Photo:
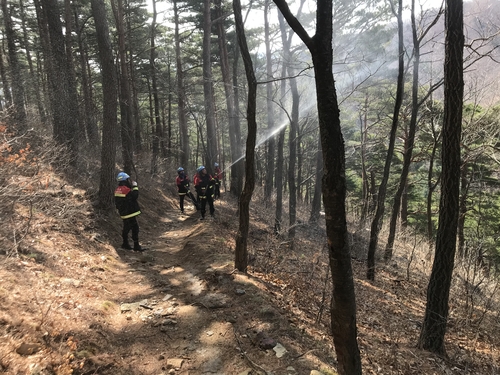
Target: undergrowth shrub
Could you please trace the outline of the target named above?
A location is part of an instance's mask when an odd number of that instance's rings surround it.
[[[20,244],[30,231],[31,221],[34,209],[40,200],[40,191],[49,189],[54,183],[55,172],[67,167],[64,147],[56,145],[52,140],[33,131],[27,132],[21,135],[10,133],[6,125],[0,122],[0,211],[5,225],[0,227],[0,248],[8,255],[17,254]]]

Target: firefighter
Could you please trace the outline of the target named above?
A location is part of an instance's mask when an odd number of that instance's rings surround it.
[[[146,250],[139,245],[139,225],[136,217],[141,214],[140,207],[138,202],[139,190],[136,182],[132,180],[128,174],[124,172],[120,172],[117,176],[118,185],[114,193],[115,205],[123,222],[122,237],[123,241],[121,247],[126,250],[142,251]],[[133,248],[129,245],[128,237],[130,232],[132,232]]]

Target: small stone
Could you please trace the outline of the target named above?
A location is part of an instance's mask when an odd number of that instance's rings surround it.
[[[41,345],[36,343],[22,343],[16,350],[17,353],[21,355],[29,355],[33,354],[37,352],[41,349]]]
[[[277,343],[274,347],[273,349],[276,353],[276,357],[279,358],[281,358],[287,351],[281,344]]]
[[[265,350],[274,348],[277,344],[277,343],[274,339],[269,337],[265,337],[259,341],[259,346],[260,348]]]
[[[180,358],[169,358],[171,359],[167,359],[167,363],[166,365],[167,369],[181,370],[180,369],[184,361],[184,359]]]

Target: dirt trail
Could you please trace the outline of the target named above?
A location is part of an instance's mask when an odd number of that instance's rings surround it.
[[[292,354],[279,350],[288,340],[280,330],[289,330],[287,319],[267,301],[254,280],[233,270],[233,256],[227,244],[231,240],[222,236],[220,225],[235,214],[222,202],[218,202],[217,220],[200,221],[194,208],[186,208],[186,215],[178,215],[175,209],[169,210],[153,226],[141,224],[145,229],[141,234],[150,250],[143,253],[120,250],[116,251],[120,259],[126,266],[118,268],[108,280],[108,285],[114,285],[113,300],[121,307],[106,317],[108,324],[107,331],[115,332],[107,342],[114,347],[115,360],[120,357],[118,367],[124,369],[124,373],[160,374],[165,373],[194,374],[255,374],[269,372],[276,374],[309,374],[314,365],[310,363],[291,347],[287,347]],[[279,342],[275,351],[270,347]]]
[[[3,256],[0,272],[0,339],[0,373],[16,375],[91,374],[111,375],[216,374],[310,374],[312,369],[332,368],[317,360],[314,341],[288,321],[287,312],[273,304],[261,281],[234,271],[234,234],[237,227],[236,203],[223,199],[216,202],[216,219],[201,221],[194,207],[188,204],[185,215],[180,215],[175,193],[159,188],[141,189],[140,202],[144,212],[139,218],[142,245],[151,249],[142,253],[119,249],[121,222],[115,212],[96,218],[89,201],[84,199],[84,193],[77,190],[47,192],[43,211],[37,210],[31,219],[30,239],[20,246],[19,256]],[[68,212],[73,209],[64,221],[56,219],[61,212]],[[328,352],[323,352],[323,358],[330,358]]]
[[[119,250],[117,254],[127,267],[114,274],[111,284],[121,286],[114,292],[121,310],[113,312],[110,320],[118,322],[115,330],[119,332],[117,349],[123,363],[118,367],[130,369],[124,373],[160,374],[165,373],[195,374],[309,374],[313,368],[330,368],[306,351],[312,348],[301,349],[301,343],[308,337],[290,324],[287,314],[272,303],[261,281],[234,271],[234,234],[237,227],[236,203],[228,198],[216,201],[216,219],[199,220],[199,213],[188,203],[185,216],[179,214],[176,200],[163,196],[168,205],[167,210],[145,206],[146,215],[141,216],[141,237],[151,249],[142,254]],[[141,199],[151,203],[151,192]],[[124,303],[136,303],[132,306],[126,305],[124,310]]]

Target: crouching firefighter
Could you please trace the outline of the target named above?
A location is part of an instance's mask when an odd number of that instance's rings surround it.
[[[128,174],[124,172],[120,172],[117,176],[118,186],[114,193],[115,205],[123,222],[122,238],[123,240],[121,247],[127,250],[142,251],[146,250],[139,245],[139,225],[136,217],[141,214],[140,207],[138,202],[139,190],[136,182],[132,180]],[[132,232],[132,239],[134,244],[133,248],[129,245],[128,238],[129,232]]]

